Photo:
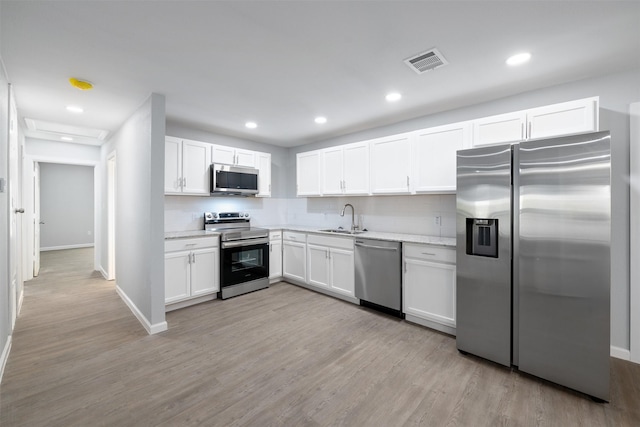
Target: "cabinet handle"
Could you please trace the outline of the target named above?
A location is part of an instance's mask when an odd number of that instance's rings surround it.
[[[328,258],[329,260],[329,250],[327,249],[325,255],[327,260]]]
[[[420,254],[425,255],[432,256],[436,256],[436,254],[435,253],[431,253],[423,252]]]
[[[194,253],[190,254],[192,255],[193,263],[194,265],[196,262],[196,258]]]
[[[410,184],[410,179],[408,175],[407,177],[407,188],[409,188]]]

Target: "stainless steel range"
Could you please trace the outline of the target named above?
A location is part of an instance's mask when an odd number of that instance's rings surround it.
[[[264,229],[251,227],[249,213],[229,212],[221,213],[205,212],[204,217],[204,229],[221,232],[220,280],[221,290],[218,297],[224,299],[269,287],[269,247],[268,230]]]

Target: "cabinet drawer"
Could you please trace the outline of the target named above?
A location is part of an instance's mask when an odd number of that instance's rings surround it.
[[[203,237],[201,238],[170,239],[165,240],[165,252],[180,251],[197,249],[211,247],[219,247],[219,237]]]
[[[342,249],[353,250],[354,248],[354,238],[326,236],[324,235],[309,234],[307,237],[307,243],[312,244],[329,247],[342,248]]]
[[[304,233],[288,231],[284,231],[283,234],[283,240],[287,240],[291,241],[302,242],[302,243],[306,242],[306,234]]]
[[[271,231],[269,234],[270,241],[271,240],[280,240],[282,237],[282,231],[278,230],[279,231]]]
[[[451,248],[434,247],[434,246],[406,243],[405,243],[403,245],[404,256],[408,258],[413,258],[430,261],[456,264],[456,254],[455,249]]]

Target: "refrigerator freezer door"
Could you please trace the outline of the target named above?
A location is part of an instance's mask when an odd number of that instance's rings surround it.
[[[519,149],[520,165],[519,296],[519,369],[537,376],[604,400],[609,398],[610,308],[610,139],[608,131],[590,134],[521,143]]]
[[[456,337],[458,349],[507,366],[511,364],[511,204],[512,197],[511,178],[512,154],[510,144],[457,151],[457,291],[456,302],[457,306]],[[497,242],[493,241],[494,233],[490,228],[494,223],[497,227]],[[497,257],[493,256],[489,243],[497,245]],[[477,226],[490,227],[480,233]]]

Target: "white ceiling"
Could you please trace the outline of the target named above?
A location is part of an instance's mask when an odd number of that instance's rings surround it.
[[[0,53],[15,94],[21,117],[71,127],[116,131],[126,118],[153,92],[166,95],[166,119],[200,129],[288,147],[578,79],[640,67],[640,1],[181,1],[2,1],[0,5]],[[403,60],[436,46],[450,64],[418,76]],[[529,64],[513,69],[504,64],[507,56],[526,50],[534,55]],[[82,92],[68,84],[70,76],[90,80],[96,88]],[[383,96],[393,90],[403,93],[402,101],[387,104]],[[86,111],[80,115],[66,112],[65,105],[80,104]],[[317,114],[329,118],[324,126],[313,123]],[[248,119],[259,123],[253,131],[243,127]],[[31,130],[30,137],[52,137]]]

